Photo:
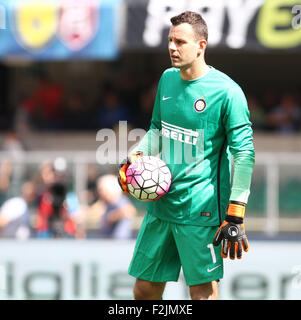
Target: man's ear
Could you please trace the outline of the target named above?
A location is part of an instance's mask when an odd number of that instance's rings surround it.
[[[207,41],[205,40],[199,40],[198,45],[199,46],[198,51],[198,56],[203,52],[205,51],[207,45]]]

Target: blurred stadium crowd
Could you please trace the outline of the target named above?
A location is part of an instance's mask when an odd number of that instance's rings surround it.
[[[6,113],[2,113],[0,120],[2,124],[2,129],[11,130],[15,130],[21,126],[25,126],[29,130],[37,131],[42,130],[61,130],[65,131],[72,130],[97,130],[103,128],[113,128],[119,121],[126,120],[133,127],[147,129],[150,121],[155,95],[155,89],[156,81],[152,79],[143,84],[134,82],[128,79],[119,83],[104,83],[99,90],[99,98],[95,106],[89,104],[84,93],[76,90],[69,90],[59,83],[52,79],[45,72],[40,72],[35,78],[35,87],[32,92],[22,93],[17,105],[13,106]]]
[[[99,99],[96,105],[89,105],[86,100],[85,94],[79,91],[68,92],[61,84],[53,80],[45,73],[41,73],[35,76],[36,85],[34,90],[23,95],[15,106],[0,115],[1,128],[7,130],[14,130],[21,125],[25,126],[30,130],[97,130],[103,128],[113,128],[122,120],[126,120],[132,127],[147,129],[149,125],[156,92],[157,79],[149,78],[145,81],[131,79],[129,74],[127,81],[104,83],[100,89]],[[255,131],[282,133],[295,133],[301,131],[301,93],[297,90],[280,92],[273,89],[269,89],[260,95],[246,91],[247,98],[250,111],[250,117]]]
[[[53,162],[47,161],[36,167],[34,174],[28,175],[23,185],[19,186],[20,194],[11,194],[11,185],[12,163],[8,160],[2,161],[0,169],[0,237],[24,239],[33,238],[118,238],[131,238],[136,236],[134,224],[138,209],[145,204],[138,204],[121,193],[115,176],[116,170],[105,175],[100,175],[93,171],[89,176],[85,192],[85,201],[82,201],[69,185],[67,173],[63,158]],[[85,94],[78,91],[68,91],[64,86],[50,78],[47,73],[41,72],[35,76],[35,88],[22,96],[17,105],[8,112],[1,115],[1,124],[2,132],[5,136],[1,150],[16,154],[28,149],[22,138],[22,130],[26,129],[33,132],[50,131],[96,131],[102,128],[115,128],[121,120],[126,120],[131,128],[148,129],[155,97],[158,78],[149,77],[144,81],[135,81],[129,77],[125,81],[104,83],[100,90],[98,104],[94,106],[87,105]],[[296,133],[301,132],[301,94],[297,91],[279,92],[275,90],[268,90],[261,96],[246,92],[250,113],[250,117],[255,132]]]
[[[53,238],[74,238],[79,239],[96,238],[128,239],[134,237],[133,230],[133,219],[136,214],[136,209],[129,199],[121,191],[115,175],[107,174],[98,177],[94,171],[90,176],[87,186],[82,195],[88,201],[82,202],[69,186],[66,164],[63,158],[58,158],[53,161],[45,161],[29,179],[22,184],[19,195],[11,195],[10,188],[12,165],[8,160],[2,161],[0,169],[0,238],[13,238],[21,240],[32,238],[46,239]]]

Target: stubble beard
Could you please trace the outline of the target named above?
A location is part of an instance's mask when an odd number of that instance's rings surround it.
[[[171,59],[171,66],[177,68],[181,67],[180,66],[180,63],[176,62]]]
[[[184,64],[180,62],[176,62],[172,61],[171,62],[172,67],[179,69],[182,71],[184,71],[190,68],[191,66],[191,64]]]
[[[185,70],[185,69],[189,68],[189,65],[185,64],[182,63],[184,62],[178,61],[172,61],[171,59],[171,63],[172,67],[177,68],[181,70]]]

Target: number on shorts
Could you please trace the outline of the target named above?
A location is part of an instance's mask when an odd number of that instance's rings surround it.
[[[216,262],[216,257],[214,249],[212,242],[211,244],[208,244],[207,247],[208,249],[209,247],[211,254],[214,265]]]

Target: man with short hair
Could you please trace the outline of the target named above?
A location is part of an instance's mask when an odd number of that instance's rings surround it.
[[[229,255],[231,259],[241,258],[243,250],[248,251],[249,247],[243,222],[245,208],[248,198],[255,156],[253,142],[252,132],[247,103],[241,88],[225,74],[206,64],[204,56],[207,45],[208,32],[206,23],[199,14],[188,11],[172,18],[168,39],[169,43],[168,47],[172,66],[164,72],[159,82],[150,129],[131,154],[128,163],[122,166],[119,172],[119,180],[123,190],[127,192],[125,173],[128,165],[136,156],[161,154],[162,160],[166,162],[172,174],[172,183],[168,194],[156,201],[150,203],[139,232],[133,257],[129,269],[129,274],[136,278],[134,293],[135,299],[161,299],[167,281],[177,281],[181,266],[192,299],[218,299],[218,282],[223,276],[223,259]],[[234,160],[234,173],[231,187],[231,154]]]
[[[36,188],[34,182],[28,181],[22,185],[21,196],[17,197],[13,197],[9,199],[4,202],[0,209],[0,237],[7,238],[13,238],[21,240],[25,240],[30,238],[30,215],[29,208],[36,196],[35,192]]]
[[[136,214],[136,210],[135,208],[126,196],[123,195],[120,189],[116,180],[116,176],[111,174],[107,174],[98,178],[97,183],[97,191],[100,202],[104,202],[104,211],[101,218],[100,225],[99,235],[103,238],[122,239],[130,239],[132,236],[132,225],[133,219]]]

